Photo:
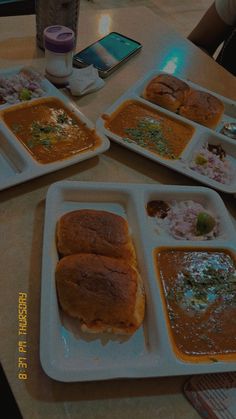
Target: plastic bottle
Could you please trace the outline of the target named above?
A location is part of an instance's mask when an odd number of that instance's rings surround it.
[[[35,0],[36,22],[36,32],[37,46],[44,50],[44,45],[43,34],[45,28],[54,25],[60,25],[65,26],[73,30],[75,35],[75,40],[77,36],[78,20],[79,16],[80,0]]]
[[[54,84],[60,86],[65,86],[68,84],[68,80],[73,70],[73,52],[75,45],[75,40],[74,31],[71,29],[61,25],[48,26],[50,27],[45,28],[44,33],[45,59],[45,76]]]

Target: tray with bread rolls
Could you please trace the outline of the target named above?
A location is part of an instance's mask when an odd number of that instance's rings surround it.
[[[235,226],[219,194],[211,188],[150,184],[61,181],[51,185],[47,192],[46,201],[42,261],[40,330],[40,361],[46,374],[56,380],[66,382],[101,380],[119,378],[152,377],[234,371],[236,367],[236,241]]]
[[[108,138],[127,148],[152,160],[198,181],[217,190],[231,194],[236,194],[236,140],[228,127],[235,127],[236,121],[236,103],[230,100],[193,83],[164,72],[155,70],[148,73],[119,98],[98,118],[96,125]]]
[[[94,125],[78,108],[71,100],[34,69],[27,67],[17,67],[1,70],[0,74],[0,190],[5,189],[48,173],[52,172],[93,157],[107,150],[110,144],[108,139],[102,133],[96,132]]]

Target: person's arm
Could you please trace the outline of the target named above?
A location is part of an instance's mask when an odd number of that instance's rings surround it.
[[[215,3],[213,3],[203,16],[197,25],[189,35],[188,39],[197,46],[199,47],[212,56],[219,45],[222,43],[229,33],[231,29],[231,26],[227,25],[220,17],[217,12],[215,5]]]

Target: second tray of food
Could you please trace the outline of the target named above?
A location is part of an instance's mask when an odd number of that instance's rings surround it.
[[[24,67],[0,70],[0,191],[7,188],[53,171],[57,170],[93,157],[109,149],[109,140],[102,133],[96,132],[93,124],[66,95],[61,92],[47,80],[33,69]]]
[[[232,101],[207,90],[197,85],[163,72],[151,71],[120,97],[97,121],[97,127],[101,130],[111,139],[125,147],[172,169],[193,178],[206,185],[227,193],[236,194],[236,140],[223,134],[222,129],[225,123],[236,123],[236,104]]]
[[[220,196],[211,189],[203,187],[166,186],[145,184],[96,183],[63,181],[52,185],[47,193],[44,231],[41,300],[40,355],[42,366],[49,376],[60,381],[85,381],[129,377],[148,377],[234,371],[236,367],[235,315],[236,311],[236,253],[235,228]]]

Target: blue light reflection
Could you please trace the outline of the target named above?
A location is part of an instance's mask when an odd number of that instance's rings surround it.
[[[184,48],[174,47],[163,56],[163,57],[158,67],[159,67],[160,71],[166,72],[170,74],[176,74],[180,72],[185,66],[186,68],[186,52]]]

